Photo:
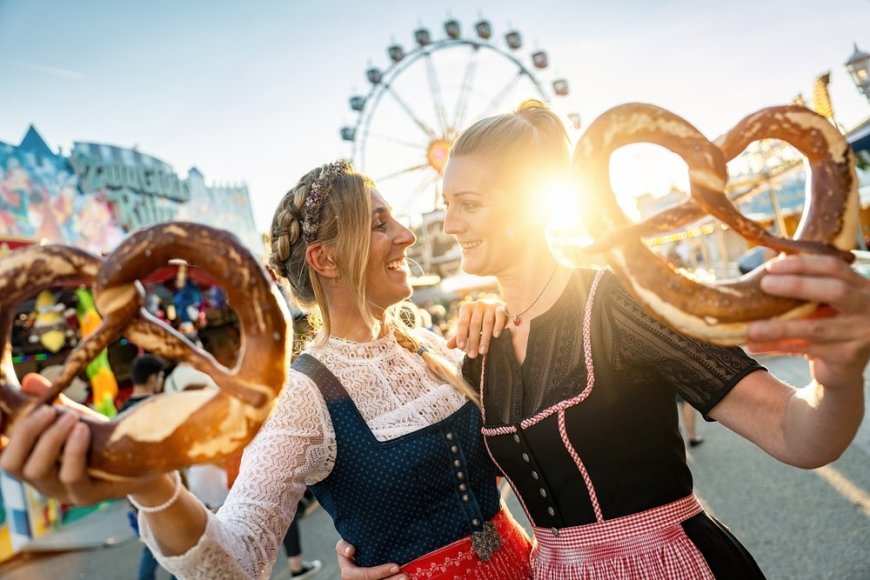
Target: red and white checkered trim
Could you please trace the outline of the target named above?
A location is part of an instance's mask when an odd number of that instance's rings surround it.
[[[702,555],[685,534],[680,523],[701,512],[703,508],[693,494],[678,501],[635,514],[601,522],[557,530],[557,535],[549,528],[534,527],[536,545],[532,553],[535,579],[553,579],[666,578],[670,580],[705,580],[714,578]]]
[[[539,412],[534,416],[524,419],[520,424],[521,428],[526,429],[553,414],[580,403],[587,398],[593,389],[595,380],[591,344],[591,315],[596,291],[600,281],[604,274],[605,270],[600,270],[596,275],[590,288],[584,310],[583,325],[584,360],[587,371],[587,384],[583,391],[575,397],[568,399]],[[516,433],[517,429],[515,425],[510,425],[494,428],[482,428],[483,436],[493,436]],[[486,366],[486,356],[483,357],[479,389],[481,396],[481,410],[485,424],[485,412],[483,403],[485,370]]]
[[[582,402],[590,395],[594,385],[595,379],[592,355],[591,340],[591,315],[596,291],[599,283],[605,271],[601,269],[596,275],[590,288],[584,310],[583,329],[584,358],[587,371],[587,385],[581,393],[574,397],[556,404],[524,420],[520,424],[522,428],[526,429],[548,417],[554,413],[563,411]]]
[[[524,501],[522,496],[519,492],[511,478],[506,475],[503,476],[510,486],[515,496],[520,503],[523,510],[530,522],[534,525],[534,520]],[[486,437],[484,437],[484,446],[491,460],[500,473],[504,474],[505,471],[492,454]]]
[[[495,428],[487,428],[483,427],[480,432],[485,436],[496,436],[503,435],[512,434],[517,432],[517,427],[513,425],[504,426]]]
[[[577,466],[584,480],[597,521],[603,521],[603,517],[596,493],[590,477],[581,459],[568,438],[565,425],[564,410],[585,400],[593,390],[595,379],[591,343],[591,314],[597,288],[605,270],[601,270],[596,275],[590,288],[584,309],[583,328],[584,359],[587,371],[587,384],[583,391],[575,397],[561,402],[521,422],[520,426],[525,429],[558,412],[559,431],[564,445]],[[494,464],[504,473],[504,471],[492,455],[486,437],[512,434],[518,432],[515,424],[497,427],[481,429],[487,451]],[[484,385],[486,365],[486,356],[483,356],[480,381],[481,411],[485,424]],[[529,519],[534,524],[534,520],[516,487],[509,477],[505,476]]]
[[[560,435],[565,446],[569,454],[573,459],[579,470],[586,486],[597,522],[601,522],[604,520],[597,496],[592,481],[584,464],[567,436],[564,411],[560,410],[558,414],[558,426]]]

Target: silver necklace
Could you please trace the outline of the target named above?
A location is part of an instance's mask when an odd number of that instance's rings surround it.
[[[531,310],[541,298],[554,277],[559,265],[557,264],[546,283],[539,294],[529,306],[529,307],[517,314],[511,314],[506,304],[505,307],[505,312],[509,319],[513,322],[514,326],[519,326],[522,322],[522,316]]]

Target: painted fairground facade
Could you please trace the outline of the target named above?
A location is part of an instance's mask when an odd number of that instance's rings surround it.
[[[68,156],[51,149],[32,125],[18,146],[0,142],[0,258],[19,247],[35,243],[62,243],[102,255],[112,250],[131,232],[142,227],[170,220],[196,221],[232,231],[258,256],[264,249],[256,230],[246,185],[207,185],[202,173],[191,167],[186,177],[180,177],[168,163],[133,149],[94,143],[75,142]],[[19,305],[11,328],[12,360],[19,378],[32,371],[51,379],[70,351],[100,321],[87,288],[51,288]],[[173,263],[151,274],[144,282],[147,309],[218,356],[238,343],[238,325],[222,291],[204,271]],[[88,511],[68,510],[0,471],[0,562],[40,540]],[[122,339],[110,345],[88,368],[86,382],[77,378],[67,395],[110,416],[130,393],[129,366],[139,349]],[[231,365],[231,354],[224,361]]]
[[[258,255],[263,249],[255,227],[247,185],[206,185],[203,175],[193,167],[185,178],[180,177],[167,162],[132,149],[103,144],[75,142],[69,157],[51,150],[32,125],[18,146],[0,142],[0,237],[69,244],[95,253],[109,252],[130,232],[141,227],[168,220],[190,220],[230,230]]]

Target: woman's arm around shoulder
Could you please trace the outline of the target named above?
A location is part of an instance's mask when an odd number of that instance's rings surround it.
[[[500,335],[507,322],[506,310],[502,302],[492,299],[481,299],[476,301],[465,302],[460,305],[455,334],[447,342],[447,347],[463,349],[470,358],[475,358],[478,354],[485,355],[489,348],[492,338]]]

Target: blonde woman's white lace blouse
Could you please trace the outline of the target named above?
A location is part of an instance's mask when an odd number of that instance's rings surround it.
[[[279,547],[306,486],[323,480],[331,473],[336,457],[335,435],[326,405],[316,385],[306,376],[291,369],[284,389],[272,414],[244,453],[239,475],[222,508],[215,514],[209,512],[205,532],[196,545],[183,555],[168,557],[163,555],[145,519],[141,516],[139,522],[143,537],[162,566],[180,578],[190,579],[245,578],[268,578]],[[310,348],[307,352],[324,364],[342,383],[377,439],[383,441],[394,439],[445,419],[465,404],[466,400],[451,387],[433,376],[420,356],[400,346],[391,332],[382,338],[366,343],[357,343],[331,337],[324,346]],[[416,336],[430,348],[460,365],[462,352],[447,350],[443,339],[425,331],[416,331]]]

